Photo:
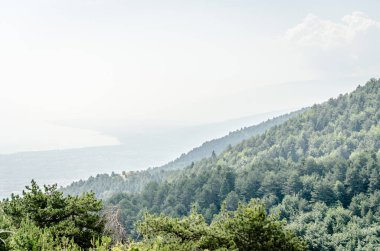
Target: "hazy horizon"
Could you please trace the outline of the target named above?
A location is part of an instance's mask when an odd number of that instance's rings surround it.
[[[336,97],[337,95],[347,93],[357,87],[359,83],[364,84],[365,80],[360,81],[342,82],[335,85],[321,85],[318,91],[310,87],[311,82],[303,83],[292,83],[287,85],[279,86],[275,95],[265,102],[277,103],[276,110],[263,110],[263,112],[252,114],[247,114],[241,117],[231,117],[220,120],[212,120],[195,123],[191,121],[170,119],[164,120],[154,120],[102,119],[81,119],[46,121],[30,118],[5,119],[1,126],[0,135],[2,139],[0,146],[0,154],[11,154],[21,152],[75,149],[88,147],[109,146],[122,144],[118,135],[112,132],[113,129],[126,134],[133,135],[161,133],[163,131],[168,131],[185,127],[197,127],[215,123],[220,123],[249,117],[269,114],[268,118],[292,111],[296,110],[326,101],[330,97]],[[275,96],[296,91],[304,94],[304,98],[299,100],[298,105],[294,105],[289,107],[282,107],[281,103],[294,98],[291,96]],[[197,144],[187,145],[185,152],[207,140],[222,136],[229,131],[222,131],[224,133],[210,134],[197,141]],[[267,98],[266,92],[271,91],[271,88],[264,89],[252,95],[245,94],[240,96],[242,103],[246,99],[254,96],[258,98]],[[228,128],[231,131],[240,129],[240,126]],[[254,123],[244,125],[247,126],[254,125]]]
[[[310,105],[351,90],[373,77],[379,77],[380,62],[375,60],[380,56],[377,46],[380,39],[380,23],[376,10],[380,3],[375,1],[345,1],[335,5],[306,3],[302,1],[294,1],[292,5],[270,1],[217,1],[164,1],[159,3],[154,1],[38,1],[2,1],[0,11],[0,66],[2,70],[0,77],[0,115],[3,121],[0,125],[0,151],[13,153],[12,146],[25,145],[24,150],[35,150],[84,146],[118,144],[116,139],[89,129],[77,130],[47,125],[46,121],[66,120],[129,121],[131,125],[139,124],[143,127],[159,125],[178,124],[198,125],[280,110],[289,110]]]

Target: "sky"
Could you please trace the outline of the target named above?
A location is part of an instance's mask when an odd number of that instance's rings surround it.
[[[8,146],[25,145],[21,150],[39,150],[48,148],[111,144],[118,144],[116,139],[88,130],[75,131],[49,124],[48,121],[84,119],[111,120],[142,121],[151,124],[202,124],[242,117],[258,113],[299,108],[326,100],[330,97],[353,90],[358,85],[380,75],[380,20],[378,16],[380,2],[375,0],[345,1],[185,1],[58,0],[12,1],[0,0],[0,116],[2,120],[0,127],[0,153],[18,151]]]

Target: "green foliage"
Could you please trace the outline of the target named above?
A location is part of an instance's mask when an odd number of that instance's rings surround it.
[[[12,224],[9,218],[9,217],[6,216],[3,210],[3,208],[1,204],[0,205],[0,251],[5,250],[6,246],[7,240],[12,234],[15,234],[11,231],[12,227]]]
[[[33,180],[31,186],[26,188],[22,195],[12,195],[10,199],[4,200],[1,205],[3,212],[14,234],[9,236],[7,243],[16,250],[41,250],[42,245],[48,244],[53,246],[57,245],[55,241],[65,239],[70,240],[71,245],[77,245],[83,248],[87,248],[91,246],[91,240],[100,238],[103,231],[103,223],[99,213],[102,208],[102,203],[94,198],[94,194],[88,193],[81,196],[70,196],[64,197],[61,192],[57,191],[56,185],[40,188]]]
[[[380,228],[379,221],[380,219],[377,215],[375,218],[371,211],[369,211],[362,217],[355,216],[351,210],[338,206],[330,208],[323,204],[316,204],[307,212],[299,212],[295,214],[293,219],[289,226],[289,228],[305,239],[308,244],[309,250],[356,250],[360,247],[366,250],[379,250],[380,246],[379,238]]]
[[[214,218],[210,225],[206,222],[202,215],[196,212],[195,206],[190,215],[182,218],[173,218],[161,215],[157,217],[150,214],[145,214],[144,220],[138,223],[138,231],[145,237],[142,241],[129,244],[111,244],[111,238],[98,235],[92,239],[88,245],[83,247],[69,234],[64,236],[57,234],[55,226],[59,226],[60,222],[50,223],[46,226],[46,218],[42,220],[37,207],[25,214],[21,220],[11,221],[14,231],[1,249],[6,250],[34,251],[47,250],[57,250],[80,251],[84,250],[103,251],[109,250],[114,251],[173,250],[256,250],[306,250],[306,243],[285,227],[285,221],[278,221],[275,217],[267,215],[263,205],[253,199],[248,205],[239,205],[237,211],[230,211],[224,210]],[[25,192],[23,197],[17,197],[18,201],[13,197],[12,204],[7,200],[3,205],[6,210],[18,206],[18,215],[24,215],[25,206],[21,203],[43,203],[43,196],[34,197],[26,195],[34,192]],[[49,196],[55,191],[55,187],[45,187],[43,194]],[[43,192],[33,181],[30,191]],[[21,198],[26,198],[22,202]]]
[[[273,215],[268,217],[265,210],[264,206],[253,200],[246,206],[239,206],[237,210],[232,215],[228,215],[228,212],[222,212],[222,217],[218,219],[221,230],[226,231],[229,235],[229,239],[233,240],[239,250],[243,251],[254,250],[306,250],[306,245],[300,238],[296,237],[294,233],[284,228],[284,222],[278,221]]]
[[[263,205],[254,200],[244,206],[240,204],[236,211],[222,211],[209,226],[202,216],[193,210],[190,215],[181,219],[175,219],[165,216],[156,217],[149,214],[145,215],[144,221],[140,222],[138,226],[139,231],[144,235],[144,241],[134,245],[140,250],[243,250],[306,250],[306,245],[301,239],[297,237],[290,231],[284,228],[284,222],[278,221],[272,216],[267,216]]]

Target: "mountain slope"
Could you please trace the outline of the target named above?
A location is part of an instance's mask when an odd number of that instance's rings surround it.
[[[130,121],[121,120],[57,121],[50,122],[53,129],[57,126],[65,132],[66,129],[80,134],[81,130],[87,133],[87,130],[109,136],[118,140],[121,144],[115,145],[41,151],[23,152],[11,154],[0,154],[0,175],[0,199],[9,197],[11,193],[19,193],[32,178],[42,184],[52,184],[56,183],[60,186],[66,186],[77,180],[83,179],[103,173],[143,170],[149,167],[161,166],[176,158],[193,147],[201,144],[207,140],[224,136],[233,130],[255,124],[281,114],[279,110],[230,120],[198,125],[162,124],[152,121],[144,121],[134,124]],[[41,129],[40,124],[32,125],[34,130]],[[0,147],[5,143],[0,141]],[[51,128],[43,125],[42,128]]]
[[[360,248],[375,250],[379,249],[380,230],[380,80],[371,79],[364,87],[360,86],[353,92],[314,106],[280,125],[276,126],[233,147],[220,154],[198,162],[177,173],[175,178],[161,183],[151,182],[138,194],[119,193],[111,197],[107,204],[122,208],[124,224],[133,237],[134,233],[133,223],[141,217],[141,212],[144,208],[153,213],[161,213],[180,217],[188,214],[194,204],[209,222],[223,207],[229,210],[234,210],[239,202],[245,202],[253,198],[261,198],[269,210],[273,210],[279,213],[281,217],[287,220],[290,228],[294,229],[307,240],[310,250],[352,250]]]
[[[256,135],[264,133],[268,129],[272,127],[283,123],[289,119],[304,111],[304,109],[274,118],[253,126],[243,128],[230,133],[224,137],[212,140],[204,143],[200,146],[193,149],[187,153],[182,155],[174,161],[160,167],[152,168],[144,171],[136,172],[125,172],[121,175],[117,174],[100,174],[85,181],[81,180],[73,183],[69,186],[61,189],[68,194],[80,194],[87,191],[94,191],[99,198],[107,198],[113,194],[119,192],[139,192],[148,183],[152,181],[156,181],[160,182],[176,172],[175,170],[182,169],[194,162],[210,156],[214,152],[218,154],[225,150],[230,146],[231,147],[244,140]]]
[[[307,109],[302,109],[297,111],[287,114],[282,115],[253,126],[247,127],[231,132],[226,136],[203,143],[202,145],[193,149],[187,153],[180,156],[180,157],[169,163],[160,167],[161,169],[168,170],[172,170],[184,168],[194,162],[211,156],[212,152],[219,154],[225,150],[230,146],[233,146],[247,139],[256,135],[264,133],[268,129],[274,126],[279,125],[291,118],[302,112]]]

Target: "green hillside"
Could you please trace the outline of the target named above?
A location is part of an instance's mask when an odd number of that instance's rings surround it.
[[[133,193],[140,192],[145,185],[152,181],[160,182],[175,174],[177,169],[178,170],[182,169],[194,162],[198,161],[204,158],[211,156],[213,152],[219,154],[228,148],[233,146],[253,136],[264,133],[268,129],[272,127],[283,123],[303,111],[304,110],[300,110],[274,118],[253,126],[247,127],[231,132],[227,135],[221,138],[215,139],[204,143],[200,146],[193,149],[187,153],[182,155],[173,161],[160,167],[153,168],[143,171],[137,171],[125,172],[122,174],[100,174],[95,177],[90,177],[88,180],[75,182],[69,186],[61,189],[67,194],[80,194],[84,192],[93,191],[98,198],[108,198],[112,195],[119,192],[129,192]]]
[[[133,223],[141,217],[141,211],[146,210],[155,214],[163,213],[170,216],[181,217],[188,214],[194,205],[209,223],[223,207],[234,211],[240,203],[246,203],[252,198],[260,198],[269,211],[280,213],[280,217],[288,222],[288,228],[292,229],[306,240],[310,250],[353,250],[362,248],[366,250],[378,250],[380,246],[380,159],[380,80],[371,79],[365,86],[360,86],[353,92],[314,106],[283,123],[268,130],[264,133],[253,137],[217,155],[212,156],[189,166],[177,174],[175,179],[159,183],[151,181],[139,194],[121,193],[113,195],[108,204],[122,209],[123,222],[131,236],[136,236]]]
[[[109,198],[102,204],[91,192],[78,196],[65,196],[54,186],[39,187],[35,182],[20,195],[12,196],[0,203],[0,250],[142,250],[343,250],[380,250],[380,80],[372,79],[364,86],[360,86],[353,92],[314,106],[271,128],[221,152],[191,164],[183,169],[168,171],[155,170],[164,178],[146,178],[135,192],[127,190],[118,193],[108,188]],[[112,187],[109,183],[117,179],[122,183],[129,179],[118,175],[111,175],[104,178],[93,178],[93,185]]]

